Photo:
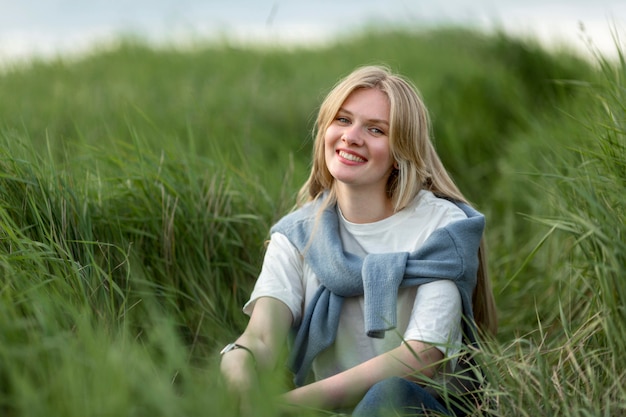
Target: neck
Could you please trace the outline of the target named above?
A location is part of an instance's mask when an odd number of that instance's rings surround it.
[[[382,220],[394,214],[394,209],[391,200],[387,197],[385,193],[379,194],[374,194],[370,192],[362,193],[339,186],[336,190],[337,194],[337,202],[345,219],[353,223],[371,223]]]

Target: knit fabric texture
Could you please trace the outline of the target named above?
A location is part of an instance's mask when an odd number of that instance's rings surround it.
[[[320,353],[334,343],[343,302],[346,297],[364,296],[364,330],[369,337],[384,338],[385,332],[396,327],[396,302],[399,288],[419,285],[442,279],[452,280],[458,287],[461,297],[463,309],[463,332],[467,343],[474,344],[476,339],[472,308],[472,295],[476,284],[478,264],[478,251],[485,224],[484,216],[467,204],[454,202],[467,215],[467,219],[459,220],[437,229],[431,234],[420,248],[414,252],[398,252],[371,254],[361,257],[343,250],[339,232],[339,221],[336,205],[331,205],[318,214],[324,196],[287,215],[272,227],[271,233],[283,233],[299,251],[318,278],[321,285],[307,307],[296,333],[289,361],[296,386],[304,385],[314,359]]]

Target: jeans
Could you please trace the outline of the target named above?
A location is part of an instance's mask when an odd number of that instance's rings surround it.
[[[454,414],[448,410],[428,392],[418,384],[399,377],[393,377],[379,382],[370,388],[364,397],[359,403],[352,413],[352,417],[375,417],[398,416],[453,416]]]

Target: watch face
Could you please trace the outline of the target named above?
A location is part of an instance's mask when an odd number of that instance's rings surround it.
[[[236,344],[235,343],[231,343],[227,345],[221,350],[220,354],[224,354],[236,348]]]

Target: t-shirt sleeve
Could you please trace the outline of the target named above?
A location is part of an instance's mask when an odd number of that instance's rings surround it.
[[[416,340],[431,344],[437,348],[446,356],[454,356],[460,349],[462,337],[461,321],[462,313],[462,303],[459,291],[455,283],[449,280],[438,280],[427,284],[420,285],[417,290],[411,317],[404,335],[404,340]]]
[[[285,303],[292,313],[294,325],[298,325],[302,315],[302,308],[304,292],[303,279],[303,260],[299,252],[291,243],[286,236],[280,233],[272,233],[264,258],[262,268],[249,300],[244,306],[243,311],[250,316],[257,300],[262,297],[272,297]]]
[[[445,356],[453,356],[458,352],[462,342],[462,303],[459,289],[453,281],[443,279],[421,285],[417,289],[416,294],[409,322],[404,335],[404,340],[416,340],[435,345]],[[438,228],[444,227],[453,222],[467,218],[464,212],[450,201],[438,198],[432,198],[420,207],[420,217],[429,219],[428,227],[431,233]]]

